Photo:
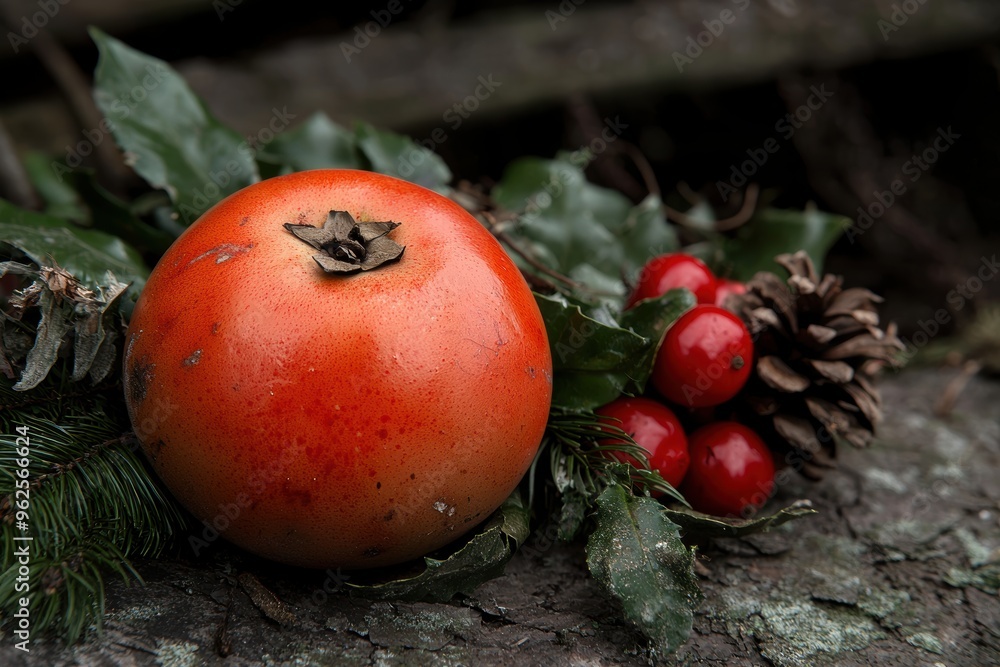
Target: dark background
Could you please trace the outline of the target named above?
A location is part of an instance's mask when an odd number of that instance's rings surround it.
[[[887,296],[886,313],[908,334],[941,307],[948,308],[947,293],[967,280],[998,247],[1000,137],[995,120],[1000,112],[1000,11],[988,2],[925,3],[756,1],[741,12],[737,1],[636,3],[588,2],[399,2],[403,10],[347,63],[340,50],[390,2],[342,3],[327,7],[301,2],[163,0],[139,5],[109,0],[53,2],[58,10],[17,54],[7,38],[0,47],[0,81],[4,81],[0,117],[20,153],[34,149],[60,157],[81,134],[48,69],[34,55],[44,40],[59,41],[88,78],[97,61],[85,27],[91,24],[177,67],[218,116],[246,134],[264,126],[271,108],[287,106],[299,122],[320,109],[342,124],[361,119],[422,138],[443,126],[449,139],[435,147],[459,179],[489,183],[521,155],[551,156],[587,144],[601,118],[617,117],[628,126],[622,137],[644,154],[667,201],[682,210],[688,205],[677,191],[691,189],[710,199],[720,218],[735,213],[741,200],[719,201],[716,183],[772,136],[781,146],[750,179],[762,188],[762,202],[787,209],[814,205],[857,219],[857,206],[870,207],[876,190],[887,190],[911,155],[928,146],[942,127],[961,136],[895,204],[852,244],[845,236],[833,249],[828,267]],[[588,176],[637,200],[648,192],[632,159],[611,149],[590,165]],[[775,131],[775,123],[805,100],[797,93],[816,84],[836,93],[788,140]],[[475,87],[476,74],[494,73],[504,84],[455,130],[441,116]],[[736,18],[680,73],[673,57],[726,9]],[[26,19],[45,9],[44,2],[5,2],[5,16],[15,33],[23,33]],[[999,294],[998,282],[991,282],[951,321],[961,323]],[[914,10],[895,31],[877,22],[905,9]]]

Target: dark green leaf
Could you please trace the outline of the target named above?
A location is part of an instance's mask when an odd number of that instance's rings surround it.
[[[434,152],[417,144],[408,137],[383,130],[378,130],[366,123],[359,123],[355,132],[358,146],[369,162],[373,171],[400,178],[436,191],[445,191],[452,178],[452,174],[442,159]]]
[[[611,286],[619,297],[624,295],[625,287],[621,277],[633,273],[651,257],[677,248],[676,235],[663,216],[661,201],[651,196],[634,208],[621,193],[588,183],[582,169],[564,156],[555,160],[521,158],[510,165],[492,194],[500,206],[521,214],[517,225],[510,230],[511,235],[522,240],[535,258],[547,266],[592,287],[606,290]]]
[[[120,239],[100,231],[79,228],[64,220],[46,215],[20,209],[5,201],[0,199],[0,241],[21,251],[37,264],[51,266],[53,261],[92,288],[105,282],[106,271],[110,270],[120,282],[132,282],[132,290],[137,292],[145,282],[148,272],[139,254]]]
[[[739,230],[736,237],[726,242],[726,261],[734,278],[740,280],[747,280],[759,271],[783,272],[773,260],[776,255],[805,250],[813,260],[818,272],[822,275],[822,265],[828,250],[850,224],[849,218],[808,208],[804,211],[769,209],[759,210],[750,221]]]
[[[571,303],[562,295],[546,296],[536,295],[536,299],[545,322],[554,363],[553,405],[578,410],[598,407],[619,396],[629,383],[630,377],[643,375],[641,364],[652,341],[615,325],[606,324],[584,314],[578,304]]]
[[[587,544],[587,562],[591,573],[610,598],[620,604],[626,616],[664,653],[673,653],[688,639],[692,626],[694,609],[702,598],[693,569],[693,554],[680,540],[678,527],[667,518],[660,503],[652,498],[631,496],[625,487],[613,483],[597,499],[596,527]]]
[[[559,295],[549,296],[535,295],[545,323],[553,356],[554,369],[553,406],[574,410],[593,409],[614,400],[624,392],[641,393],[651,372],[656,353],[667,327],[681,314],[694,305],[694,296],[688,290],[674,290],[659,298],[646,301],[621,316],[621,324],[616,323],[611,313],[604,307],[588,307],[586,314],[580,304]]]
[[[738,537],[765,531],[792,520],[817,513],[808,500],[800,500],[772,514],[751,519],[735,519],[716,517],[685,508],[666,508],[665,512],[669,518],[686,532],[711,537]]]
[[[643,300],[621,314],[620,325],[642,336],[651,342],[646,348],[644,356],[638,364],[639,373],[633,374],[632,378],[640,392],[644,390],[654,364],[655,359],[668,328],[685,312],[696,305],[697,301],[693,293],[685,288],[671,290],[657,298]]]
[[[261,158],[287,166],[292,171],[298,171],[325,168],[363,168],[367,166],[358,152],[357,140],[354,133],[334,123],[323,112],[317,112],[299,126],[276,136],[263,150]]]
[[[92,27],[90,32],[101,53],[95,73],[95,100],[106,118],[105,122],[138,174],[152,186],[167,191],[181,220],[187,225],[222,198],[260,179],[254,157],[255,150],[236,132],[218,122],[180,76],[164,62],[135,50]],[[102,137],[103,127],[90,130]]]
[[[560,499],[562,506],[560,512],[558,526],[558,536],[560,540],[571,541],[578,535],[585,519],[589,505],[587,497],[578,492],[570,491],[561,494]]]
[[[127,204],[110,193],[97,182],[93,172],[81,171],[71,173],[70,178],[90,212],[91,228],[106,232],[121,239],[141,252],[147,252],[157,257],[163,254],[176,237],[147,224],[134,215]]]
[[[680,247],[674,228],[668,224],[664,216],[662,203],[658,197],[651,195],[630,210],[628,215],[622,226],[614,230],[623,252],[622,270],[631,275],[642,267],[648,260],[657,255],[675,251]]]
[[[65,170],[55,168],[59,163],[42,153],[28,152],[23,159],[25,169],[33,185],[45,204],[45,213],[50,216],[69,219],[81,223],[89,221],[88,212],[81,204],[79,196],[68,179],[64,178]]]
[[[350,590],[367,598],[436,602],[449,601],[456,593],[469,593],[482,583],[501,575],[507,563],[528,535],[529,512],[516,490],[486,523],[454,553],[442,559],[425,557],[423,571],[417,575],[374,584],[346,583]]]

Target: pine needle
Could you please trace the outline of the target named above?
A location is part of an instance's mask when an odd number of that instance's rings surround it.
[[[0,597],[0,612],[8,623],[23,597],[28,597],[33,634],[49,630],[71,644],[92,626],[100,629],[104,613],[106,573],[142,581],[128,559],[138,556],[153,557],[163,552],[185,524],[184,515],[168,494],[163,491],[141,460],[124,411],[120,385],[113,383],[81,392],[81,383],[69,383],[73,365],[61,360],[41,385],[28,392],[14,392],[12,381],[0,378]],[[15,494],[22,459],[27,459],[28,489],[27,532],[18,529],[17,501],[24,498]],[[15,549],[29,543],[28,593],[16,589],[19,568]],[[18,428],[27,429],[29,456],[18,456]],[[33,536],[32,542],[14,541],[21,534]]]

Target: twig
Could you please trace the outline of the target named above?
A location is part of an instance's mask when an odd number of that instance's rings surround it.
[[[625,151],[624,140],[619,137],[608,143],[606,151],[594,157],[591,165],[610,186],[636,201],[645,197],[644,187],[625,169],[610,158]],[[589,101],[583,95],[573,95],[568,105],[568,111],[579,128],[584,145],[589,145],[591,141],[600,137],[604,128],[599,116]]]
[[[946,417],[951,414],[958,399],[970,380],[982,369],[982,364],[976,360],[968,360],[964,364],[960,373],[947,384],[940,398],[936,403],[934,407],[934,412],[937,417]]]
[[[232,642],[229,629],[232,614],[233,602],[233,590],[234,586],[231,582],[227,582],[226,586],[227,592],[227,601],[225,614],[217,629],[215,639],[215,647],[217,655],[224,658],[230,655],[232,651]]]
[[[693,207],[701,203],[703,198],[696,192],[685,181],[681,181],[676,184],[676,189],[681,196]]]
[[[64,95],[81,130],[91,130],[99,128],[103,117],[92,97],[88,78],[74,61],[66,49],[44,29],[40,29],[28,46],[36,55]],[[93,144],[97,172],[103,185],[115,194],[122,195],[130,175],[113,141],[102,141]],[[8,3],[0,2],[0,21],[14,31],[19,20]]]
[[[41,209],[42,203],[18,157],[12,141],[1,120],[0,122],[0,194],[13,203],[23,208],[35,210]]]
[[[585,286],[557,272],[541,263],[523,248],[511,237],[505,231],[493,231],[496,238],[506,245],[529,264],[533,268],[550,277],[570,287],[577,289],[586,289]]]
[[[716,222],[716,230],[720,232],[730,231],[741,226],[750,220],[753,215],[759,196],[759,187],[755,182],[748,185],[743,197],[743,201],[740,210],[734,215]]]
[[[642,177],[645,186],[650,194],[654,195],[658,198],[662,199],[660,189],[653,168],[646,157],[639,148],[630,142],[620,140],[618,144],[623,152],[630,158]]]
[[[743,225],[752,218],[759,196],[759,186],[752,182],[747,188],[739,211],[731,217],[716,221],[715,226],[716,231],[721,232],[730,231]],[[692,228],[701,228],[702,225],[692,220],[686,214],[664,204],[664,209],[668,218],[685,227]]]
[[[806,165],[808,177],[813,189],[841,213],[853,216],[859,205],[867,207],[873,192],[886,188],[897,174],[906,157],[886,153],[882,147],[883,143],[863,111],[859,94],[853,86],[837,78],[828,82],[837,93],[815,117],[814,124],[795,133],[793,142]],[[908,208],[906,202],[898,200],[885,209],[878,222],[912,247],[924,260],[941,269],[924,272],[942,288],[964,278],[958,248],[952,240],[938,233]],[[794,79],[780,79],[778,89],[788,109],[793,110],[806,102],[810,92],[806,85]],[[861,242],[870,238],[866,233]]]

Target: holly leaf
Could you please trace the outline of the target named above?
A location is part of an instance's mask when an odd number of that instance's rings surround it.
[[[452,178],[451,172],[440,156],[406,136],[383,130],[378,130],[366,123],[359,123],[354,131],[358,147],[370,164],[373,171],[403,179],[439,192],[445,191]]]
[[[519,492],[515,491],[483,526],[454,552],[444,558],[424,557],[422,571],[418,574],[375,583],[361,583],[348,581],[346,585],[350,590],[364,597],[375,599],[438,602],[448,601],[458,593],[470,593],[482,583],[502,575],[507,563],[529,534],[529,510],[525,507]]]
[[[625,392],[641,394],[651,373],[656,353],[670,324],[695,303],[694,296],[687,290],[673,290],[658,298],[647,300],[622,315],[620,324],[605,306],[593,306],[573,301],[562,295],[546,296],[535,294],[546,327],[553,358],[553,406],[573,410],[593,409],[606,404]]]
[[[765,532],[789,521],[818,513],[809,500],[799,500],[773,514],[748,519],[726,518],[704,514],[689,508],[665,508],[666,515],[687,533],[708,537],[740,537],[759,532]]]
[[[741,228],[735,237],[725,242],[725,262],[729,267],[719,275],[731,275],[738,280],[747,280],[759,271],[768,271],[783,274],[782,270],[773,260],[776,255],[804,250],[808,253],[821,276],[823,262],[828,251],[850,224],[850,220],[844,216],[827,213],[811,208],[802,211],[767,208],[757,211],[748,223]]]
[[[636,333],[622,328],[612,321],[600,321],[582,312],[580,304],[572,303],[562,295],[546,296],[535,294],[546,327],[553,358],[553,406],[574,410],[591,409],[605,404],[618,397],[629,385],[631,377],[643,375],[641,364],[652,341]]]
[[[612,484],[603,491],[596,501],[596,528],[589,538],[586,550],[589,569],[608,597],[620,605],[627,619],[633,622],[663,653],[674,653],[688,638],[692,628],[694,609],[702,598],[693,569],[694,555],[681,541],[678,528],[667,516],[662,505],[656,500],[646,497],[634,497],[620,484]]]
[[[224,197],[260,179],[253,150],[238,133],[216,120],[179,74],[163,61],[135,50],[95,28],[91,28],[90,33],[100,52],[95,75],[94,99],[105,116],[107,127],[90,129],[97,137],[110,130],[136,172],[152,186],[168,193],[181,220],[187,225]]]
[[[646,347],[643,358],[637,360],[640,372],[632,378],[641,394],[650,376],[658,352],[668,329],[682,314],[696,305],[697,300],[693,293],[685,288],[671,290],[657,298],[642,300],[630,309],[623,312],[620,318],[621,326],[641,335],[652,343]]]
[[[259,158],[286,166],[286,172],[325,168],[363,168],[367,166],[359,152],[357,138],[354,133],[335,123],[324,112],[317,112],[300,125],[278,135],[263,150]]]
[[[0,199],[0,244],[14,248],[39,266],[59,265],[93,290],[106,281],[106,273],[109,269],[119,281],[133,283],[132,289],[137,293],[144,283],[149,273],[138,252],[119,238],[97,230],[80,228],[65,220],[44,214],[21,209]]]
[[[603,283],[614,287],[615,296],[623,297],[626,289],[621,276],[633,274],[652,256],[678,249],[676,233],[666,222],[659,199],[651,196],[635,207],[619,192],[594,185],[587,181],[578,159],[571,155],[562,155],[556,159],[524,158],[511,163],[491,195],[501,207],[520,213],[517,224],[508,232],[523,243],[537,260],[552,269],[591,286]]]

